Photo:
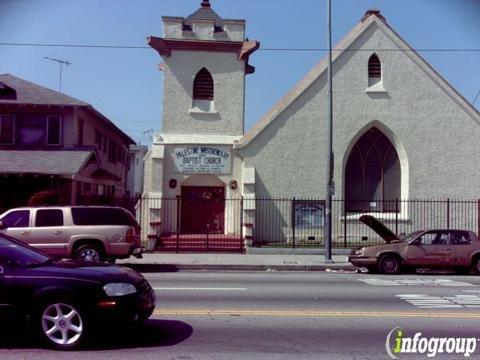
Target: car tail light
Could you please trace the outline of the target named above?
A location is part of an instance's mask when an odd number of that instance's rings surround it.
[[[127,230],[126,235],[126,242],[129,243],[133,243],[135,240],[135,233],[133,228],[131,228]]]

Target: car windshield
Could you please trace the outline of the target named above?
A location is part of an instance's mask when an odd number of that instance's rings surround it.
[[[400,240],[404,242],[408,243],[413,240],[420,234],[424,231],[422,230],[418,230],[413,232],[412,232],[404,236],[400,237]]]
[[[0,235],[0,261],[9,261],[17,264],[23,267],[39,265],[40,264],[45,264],[51,262],[51,258],[48,256],[36,250],[17,241],[12,240],[8,238],[3,235]]]

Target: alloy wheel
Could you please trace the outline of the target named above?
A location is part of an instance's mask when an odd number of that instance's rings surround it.
[[[100,255],[96,249],[90,248],[85,248],[85,249],[81,251],[78,255],[78,258],[82,260],[88,261],[99,262],[100,260]]]
[[[48,340],[53,343],[60,346],[74,346],[80,339],[84,331],[84,327],[82,318],[79,312],[71,305],[63,303],[56,303],[48,306],[43,312],[41,318],[41,324],[43,333]]]

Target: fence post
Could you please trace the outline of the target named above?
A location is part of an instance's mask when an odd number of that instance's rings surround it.
[[[240,199],[240,253],[243,253],[244,241],[245,243],[244,236],[244,224],[243,214],[244,210],[243,201],[243,194]]]
[[[347,228],[348,230],[347,219],[346,202],[346,200],[339,200],[342,201],[343,208],[344,222],[343,220],[344,232],[344,248],[347,248]]]
[[[296,235],[295,230],[296,215],[295,210],[295,204],[296,200],[294,196],[292,202],[292,234],[293,248],[295,248],[295,239]]]
[[[477,235],[480,236],[480,199],[478,199],[477,202],[477,214],[478,222],[477,231]]]
[[[396,198],[395,201],[395,235],[398,236],[398,210],[399,212],[398,203],[398,198]]]
[[[451,199],[447,198],[447,229],[450,229],[450,200]]]
[[[179,195],[177,195],[177,200],[176,223],[176,253],[179,253],[179,242],[180,224],[180,199],[181,199]]]

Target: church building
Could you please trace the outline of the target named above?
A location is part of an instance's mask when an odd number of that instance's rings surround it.
[[[265,238],[273,226],[279,229],[277,236],[291,237],[292,223],[297,222],[296,206],[321,209],[326,190],[328,89],[327,84],[327,58],[321,61],[262,119],[248,133],[244,133],[245,77],[255,72],[248,59],[259,47],[259,41],[245,40],[245,20],[223,19],[213,10],[209,1],[204,0],[198,10],[188,17],[163,17],[164,37],[149,37],[148,44],[159,53],[163,61],[160,67],[163,73],[163,108],[162,127],[146,157],[144,195],[148,201],[148,219],[141,225],[150,234],[201,234],[206,232],[240,236],[247,247]],[[358,220],[360,213],[371,212],[381,219],[409,222],[411,214],[405,199],[477,199],[480,180],[480,113],[395,32],[378,10],[368,10],[353,29],[334,47],[341,50],[333,52],[333,131],[335,199],[339,199],[341,218],[333,218],[339,223]],[[262,199],[291,198],[298,201],[285,210],[280,205],[263,206]],[[281,219],[275,226],[265,221],[270,211],[276,211]],[[309,221],[324,221],[321,215]],[[309,237],[321,236],[320,231]]]

